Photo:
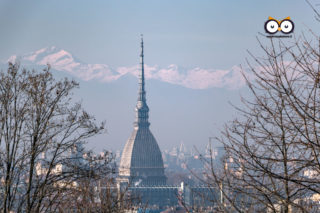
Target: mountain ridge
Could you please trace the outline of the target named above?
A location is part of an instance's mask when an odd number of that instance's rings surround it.
[[[75,57],[69,52],[61,48],[55,46],[51,46],[27,53],[23,54],[19,56],[15,55],[10,56],[7,61],[18,61],[24,65],[45,65],[50,64],[51,67],[56,70],[66,72],[85,81],[96,80],[103,82],[108,82],[115,81],[128,74],[138,77],[139,75],[139,65],[118,67],[119,68],[112,68],[105,64],[91,64],[83,62]],[[194,89],[225,88],[233,90],[242,88],[245,84],[245,80],[242,76],[240,67],[234,66],[227,70],[215,69],[205,69],[198,67],[187,69],[172,63],[166,67],[159,67],[157,64],[152,66],[145,64],[145,73],[146,79],[153,79]]]

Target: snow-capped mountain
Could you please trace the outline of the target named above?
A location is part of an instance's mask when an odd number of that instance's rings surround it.
[[[54,46],[45,48],[19,56],[13,55],[7,60],[12,62],[18,59],[22,65],[45,65],[49,64],[53,69],[66,72],[86,81],[95,80],[106,82],[114,81],[127,74],[138,76],[139,70],[138,65],[129,67],[121,67],[114,69],[105,64],[88,64],[76,59],[72,54],[62,49],[61,49]],[[233,67],[229,70],[205,69],[200,68],[186,69],[173,64],[165,68],[158,67],[157,65],[151,66],[145,64],[145,74],[147,79],[153,79],[194,89],[221,88],[237,89],[242,87],[245,85],[245,81],[240,72],[240,68],[236,66]]]
[[[13,55],[7,60],[13,62],[11,61],[19,60],[22,65],[45,65],[49,64],[54,69],[60,71],[65,71],[86,81],[94,79],[100,79],[103,81],[107,81],[116,80],[119,76],[115,75],[107,65],[103,64],[87,64],[80,61],[74,58],[72,54],[62,49],[53,46],[51,47],[45,48],[32,52],[19,56]]]

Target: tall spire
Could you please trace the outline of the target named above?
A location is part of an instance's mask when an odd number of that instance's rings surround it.
[[[139,86],[137,103],[135,109],[136,118],[134,124],[134,129],[123,150],[119,168],[119,182],[125,182],[134,185],[138,182],[141,185],[165,185],[166,181],[164,170],[162,155],[156,140],[149,129],[150,122],[149,124],[148,117],[149,109],[146,102],[145,80],[144,71],[144,52],[143,39],[141,34],[141,51],[140,58],[139,81]]]
[[[139,76],[139,86],[138,101],[135,109],[136,111],[136,120],[134,124],[134,126],[138,128],[143,127],[149,127],[150,123],[148,121],[148,115],[149,109],[146,102],[145,82],[144,73],[144,51],[143,40],[143,36],[141,33],[141,45],[140,64],[140,68],[141,70]]]
[[[144,102],[146,101],[145,92],[145,87],[144,70],[144,51],[143,40],[143,36],[141,33],[141,47],[140,62],[140,66],[141,72],[139,76],[139,97],[138,101],[144,101]]]

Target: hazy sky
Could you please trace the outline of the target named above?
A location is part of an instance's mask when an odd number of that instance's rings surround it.
[[[248,49],[257,55],[261,54],[256,38],[259,32],[264,33],[263,25],[269,16],[280,19],[290,16],[295,24],[295,33],[306,31],[307,27],[313,28],[317,24],[312,11],[306,2],[302,0],[195,0],[133,0],[110,1],[55,0],[0,0],[0,60],[5,61],[9,56],[22,54],[51,46],[56,46],[69,52],[85,63],[93,63],[105,64],[114,68],[125,66],[136,66],[139,61],[139,37],[143,32],[145,43],[145,62],[152,66],[157,65],[166,67],[172,64],[188,68],[200,67],[206,69],[229,69],[235,65],[244,64]],[[185,141],[189,146],[206,143],[217,123],[221,125],[229,119],[232,112],[227,101],[238,101],[239,90],[217,89],[213,88],[200,91],[189,89],[185,98],[167,97],[171,89],[176,91],[171,94],[183,94],[187,91],[180,88],[160,85],[150,80],[147,84],[147,99],[151,110],[152,128],[161,147],[164,148],[179,144],[181,140]],[[107,119],[109,127],[109,135],[96,141],[96,145],[104,140],[109,140],[113,147],[118,148],[123,146],[131,131],[134,118],[134,108],[137,91],[137,84],[135,80],[126,79],[121,82],[106,83],[82,82],[80,93],[86,107],[98,117]],[[194,124],[185,127],[186,119]],[[172,116],[174,123],[168,124]],[[185,109],[179,109],[182,103]],[[123,88],[130,81],[130,86]],[[166,92],[158,92],[159,88]],[[310,0],[313,4],[318,1]],[[173,130],[176,125],[177,129]]]
[[[82,60],[88,63],[103,63],[115,66],[136,65],[137,40],[142,32],[145,36],[146,60],[148,64],[157,64],[165,66],[172,64],[190,67],[198,66],[206,68],[229,68],[236,64],[243,63],[246,53],[246,49],[256,50],[257,43],[255,38],[258,32],[263,32],[263,24],[269,15],[279,19],[291,16],[296,24],[296,31],[301,31],[304,23],[312,27],[314,23],[313,13],[305,1],[301,0],[201,0],[160,0],[156,1],[144,0],[99,1],[69,0],[0,0],[0,60],[14,54],[23,53],[54,45],[67,50],[75,54]]]

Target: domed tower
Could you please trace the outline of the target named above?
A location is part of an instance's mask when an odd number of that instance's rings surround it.
[[[118,180],[121,182],[125,182],[129,183],[133,186],[142,185],[166,185],[166,178],[164,174],[164,168],[162,156],[157,142],[149,128],[150,124],[148,120],[149,107],[146,102],[145,82],[144,73],[144,61],[143,42],[143,38],[141,38],[141,44],[140,65],[141,71],[139,77],[139,90],[137,104],[135,109],[136,113],[136,119],[134,123],[134,129],[123,150],[120,163]]]

